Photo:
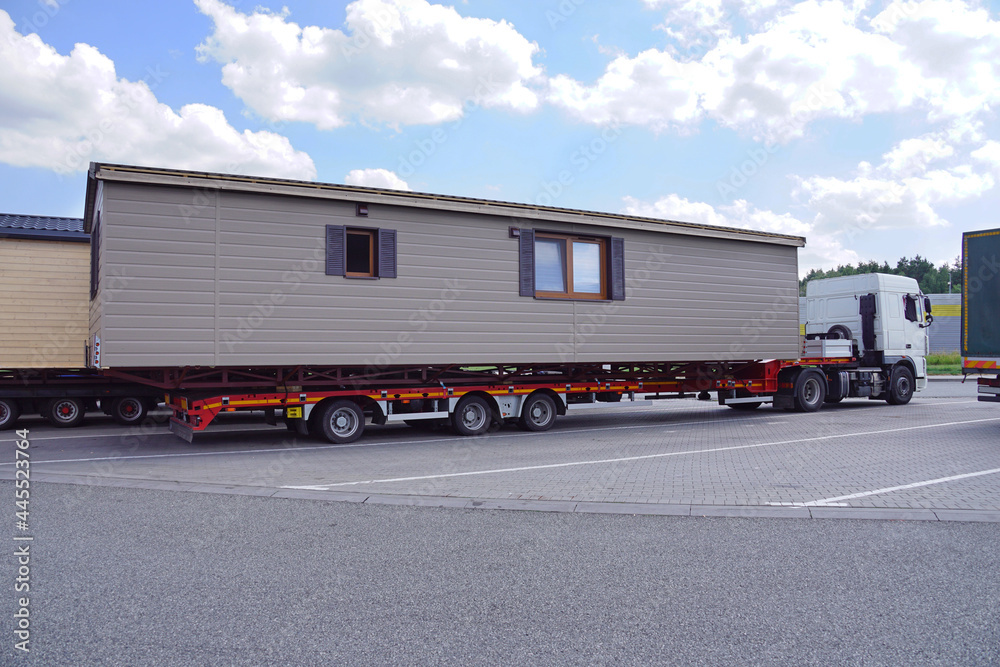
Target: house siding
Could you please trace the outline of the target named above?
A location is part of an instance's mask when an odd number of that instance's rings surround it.
[[[85,243],[19,239],[0,239],[0,282],[5,286],[0,301],[0,368],[8,369],[47,368],[81,368],[85,366],[85,349],[89,326],[89,245]]]
[[[219,189],[105,181],[104,185],[102,270],[122,277],[112,300],[101,300],[93,322],[102,333],[103,366],[390,365],[669,361],[729,359],[795,358],[799,352],[796,248],[792,245],[494,215],[397,205],[369,204],[369,217],[355,217],[355,202]],[[625,238],[626,301],[601,302],[536,299],[519,295],[518,239],[509,236],[509,227]],[[328,224],[397,230],[397,278],[370,280],[326,275],[325,231]]]

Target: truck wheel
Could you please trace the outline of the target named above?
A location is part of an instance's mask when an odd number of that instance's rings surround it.
[[[556,418],[557,412],[554,400],[546,394],[534,394],[527,399],[523,407],[518,423],[521,428],[531,431],[545,431],[552,427]]]
[[[13,428],[20,414],[20,409],[18,404],[15,399],[7,398],[0,398],[0,431]]]
[[[345,444],[355,441],[362,435],[365,425],[365,420],[363,412],[357,404],[345,399],[330,402],[322,409],[317,422],[318,430],[327,441],[337,444]]]
[[[889,386],[886,399],[887,403],[894,405],[903,405],[908,403],[912,397],[914,390],[914,381],[913,374],[910,369],[904,366],[896,366],[891,373]]]
[[[75,427],[83,422],[85,410],[85,404],[83,399],[71,397],[65,397],[52,400],[48,404],[43,414],[54,426],[62,428]]]
[[[796,410],[802,412],[814,412],[822,406],[826,396],[826,377],[818,371],[806,369],[802,371],[795,380],[794,399]]]
[[[146,403],[142,399],[135,397],[124,397],[113,400],[111,414],[115,421],[120,424],[125,426],[141,423],[148,413],[148,408]]]
[[[452,416],[452,425],[459,434],[467,436],[478,435],[485,432],[490,426],[492,419],[492,412],[486,400],[478,396],[467,396],[460,400]]]

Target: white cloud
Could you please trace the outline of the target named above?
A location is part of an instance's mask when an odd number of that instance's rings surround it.
[[[954,204],[977,199],[996,186],[994,158],[1000,159],[1000,143],[989,141],[973,152],[959,142],[948,143],[964,132],[960,129],[949,129],[902,141],[882,156],[882,162],[876,166],[863,162],[859,164],[853,177],[848,179],[821,176],[803,177],[794,176],[796,197],[816,213],[815,223],[818,229],[848,231],[852,234],[875,229],[915,230],[949,225],[948,221],[936,209],[941,205]],[[976,169],[971,160],[987,163],[987,170]],[[965,137],[977,137],[977,132],[966,132]]]
[[[587,85],[562,75],[551,79],[548,100],[589,122],[600,123],[611,117],[657,129],[694,124],[709,119],[771,143],[785,142],[801,135],[806,125],[819,118],[857,119],[872,113],[920,110],[933,121],[977,115],[1000,102],[1000,24],[983,8],[956,0],[927,0],[919,3],[895,1],[871,19],[864,15],[865,4],[830,0],[808,0],[785,7],[783,3],[744,3],[721,0],[647,1],[648,6],[669,9],[663,28],[672,41],[667,47],[614,58],[597,81]],[[738,35],[735,25],[746,31]]]
[[[986,142],[982,147],[972,152],[971,157],[980,162],[985,163],[996,173],[1000,174],[1000,141],[991,140]]]
[[[279,15],[259,9],[247,15],[220,0],[195,0],[200,10],[214,21],[214,33],[199,46],[200,57],[223,63],[223,83],[257,113],[267,119],[309,122],[321,129],[331,129],[357,120],[397,125],[430,124],[459,119],[470,104],[529,112],[539,104],[530,84],[543,73],[532,61],[539,47],[526,39],[508,22],[462,17],[454,8],[431,4],[425,0],[357,0],[347,6],[346,32],[317,26],[302,27],[288,20],[287,12]]]
[[[406,181],[402,179],[392,171],[380,168],[375,169],[356,169],[351,171],[345,176],[344,183],[350,185],[389,189],[407,191],[411,190]]]
[[[730,204],[717,207],[703,202],[694,202],[672,193],[653,202],[646,202],[630,197],[625,198],[624,212],[631,215],[699,223],[717,226],[803,236],[807,238],[807,245],[799,251],[799,271],[802,276],[812,269],[827,268],[835,265],[857,263],[860,259],[857,253],[844,247],[836,235],[816,230],[813,225],[788,214],[759,209],[744,200],[738,200]]]
[[[94,160],[308,179],[316,178],[316,169],[308,154],[294,149],[285,137],[269,132],[241,132],[228,123],[220,109],[201,104],[188,104],[176,111],[158,101],[152,89],[163,74],[152,70],[147,81],[130,81],[117,77],[113,61],[91,46],[78,43],[68,57],[60,54],[34,34],[21,36],[7,12],[0,11],[0,102],[0,161],[16,166],[45,168],[63,172],[83,170]]]

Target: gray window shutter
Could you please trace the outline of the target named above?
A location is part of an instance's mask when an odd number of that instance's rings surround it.
[[[100,251],[101,233],[101,219],[100,212],[97,212],[91,235],[91,253],[90,296],[91,300],[95,299],[98,292],[99,286]]]
[[[611,283],[610,296],[611,300],[625,300],[624,240],[623,238],[612,237],[610,245],[610,265]]]
[[[535,293],[534,258],[534,230],[521,228],[520,232],[519,241],[519,266],[520,296],[527,296],[534,297]]]
[[[346,227],[337,225],[326,225],[326,275],[339,276],[346,276]]]
[[[396,230],[386,229],[378,229],[378,264],[377,275],[382,278],[397,278],[397,264],[396,257],[397,253]]]

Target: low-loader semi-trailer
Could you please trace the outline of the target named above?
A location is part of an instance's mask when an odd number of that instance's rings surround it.
[[[748,410],[765,404],[808,411],[853,396],[905,404],[926,382],[926,331],[930,309],[914,281],[880,275],[812,284],[805,343],[799,335],[797,250],[804,238],[674,221],[389,190],[93,163],[88,178],[83,232],[90,234],[89,307],[77,349],[84,351],[80,371],[16,367],[0,376],[0,409],[11,418],[31,404],[59,425],[74,425],[90,402],[148,408],[148,392],[162,393],[174,413],[170,427],[186,439],[205,429],[220,412],[251,410],[335,442],[352,442],[369,423],[449,424],[461,434],[475,434],[509,421],[531,430],[546,430],[560,414],[598,405],[633,405],[638,398],[716,394],[720,404]],[[122,403],[131,389],[139,399]]]
[[[980,401],[1000,402],[1000,229],[964,232],[962,245],[963,277],[961,338],[963,362],[964,374],[980,374],[978,381],[978,397]]]
[[[476,435],[506,423],[516,423],[526,430],[543,431],[551,428],[557,416],[586,408],[650,404],[650,399],[690,396],[716,392],[719,404],[746,411],[771,402],[774,407],[809,412],[844,399],[859,397],[901,405],[909,402],[914,392],[926,386],[927,327],[931,322],[929,301],[919,291],[916,281],[905,277],[873,274],[810,282],[806,304],[810,310],[802,356],[793,360],[670,362],[639,364],[552,364],[533,367],[499,366],[471,369],[416,369],[383,379],[342,377],[337,383],[328,371],[322,373],[300,372],[274,378],[278,389],[256,392],[176,392],[166,398],[174,413],[170,429],[189,441],[223,411],[263,410],[273,419],[282,416],[288,428],[345,444],[360,437],[367,423],[447,424],[463,435]]]

